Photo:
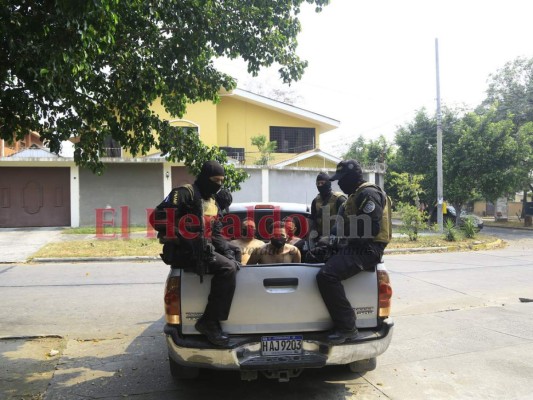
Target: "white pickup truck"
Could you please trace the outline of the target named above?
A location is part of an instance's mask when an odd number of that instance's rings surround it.
[[[392,291],[387,271],[383,263],[379,264],[375,272],[363,272],[343,282],[348,298],[356,311],[359,334],[355,340],[336,345],[327,342],[328,330],[332,328],[332,322],[317,287],[316,275],[323,264],[300,263],[296,264],[276,264],[243,266],[237,274],[237,284],[229,318],[222,323],[222,329],[230,335],[230,343],[223,347],[213,345],[194,328],[195,323],[205,308],[210,287],[210,276],[206,275],[202,283],[196,274],[172,267],[167,279],[164,298],[166,319],[165,332],[167,340],[171,374],[177,378],[196,378],[202,368],[233,370],[240,371],[242,380],[252,380],[257,378],[259,372],[269,378],[285,381],[298,376],[305,368],[319,368],[331,365],[346,365],[354,372],[370,371],[376,367],[376,357],[385,352],[391,341],[394,325],[389,313]],[[259,228],[262,219],[274,216],[283,218],[289,215],[301,215],[309,219],[309,208],[305,205],[289,203],[239,203],[231,206],[230,213],[242,219],[252,214]]]

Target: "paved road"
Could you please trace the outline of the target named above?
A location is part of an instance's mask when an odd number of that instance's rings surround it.
[[[506,249],[465,253],[424,254],[388,256],[386,260],[394,287],[395,334],[390,348],[378,361],[378,369],[363,376],[348,373],[343,367],[307,371],[299,378],[284,384],[264,379],[251,382],[242,382],[236,372],[207,372],[197,381],[176,383],[169,377],[162,326],[161,294],[167,270],[161,263],[140,263],[124,265],[113,263],[94,264],[0,265],[0,337],[42,334],[63,336],[37,340],[0,340],[0,398],[18,398],[45,391],[45,399],[83,399],[87,398],[120,399],[126,396],[137,399],[316,399],[533,399],[530,381],[533,371],[533,303],[522,303],[519,298],[533,298],[533,241],[522,238]],[[56,356],[45,356],[53,347],[61,353]],[[30,365],[38,365],[43,371],[31,370]]]

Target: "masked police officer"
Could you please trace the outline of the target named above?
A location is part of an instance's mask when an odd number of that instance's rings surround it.
[[[335,218],[341,205],[347,200],[346,196],[342,193],[332,191],[330,179],[329,175],[324,172],[320,172],[316,178],[316,186],[319,193],[311,203],[311,230],[315,232],[316,239],[323,236],[329,236],[332,230],[335,226]]]
[[[331,343],[339,344],[357,337],[356,318],[354,310],[346,296],[342,281],[351,277],[362,271],[373,271],[382,258],[384,250],[391,237],[390,201],[381,188],[364,180],[362,170],[358,162],[353,160],[339,162],[335,173],[329,180],[337,180],[342,191],[347,194],[348,198],[342,207],[339,214],[343,220],[342,227],[344,232],[337,232],[338,237],[345,237],[343,245],[339,247],[336,253],[328,259],[317,275],[317,281],[320,292],[334,324],[334,328],[328,338]]]
[[[210,342],[216,345],[226,345],[229,341],[227,334],[222,331],[220,322],[228,319],[236,284],[236,275],[239,265],[234,259],[234,255],[225,239],[221,234],[221,225],[217,219],[221,212],[215,201],[215,194],[220,190],[225,178],[224,168],[217,161],[207,161],[202,166],[201,171],[193,185],[184,185],[173,189],[164,201],[155,210],[152,224],[159,233],[158,237],[167,232],[168,212],[174,213],[173,238],[164,237],[163,259],[167,264],[190,271],[195,272],[202,277],[207,273],[212,274],[211,286],[207,304],[202,317],[197,321],[195,328],[201,333],[205,335]]]

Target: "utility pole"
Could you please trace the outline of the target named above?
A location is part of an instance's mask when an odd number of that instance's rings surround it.
[[[439,62],[438,41],[438,37],[435,40],[436,68],[436,80],[437,102],[437,109],[436,113],[437,121],[437,223],[439,232],[443,232],[443,183],[442,160],[442,120],[440,96],[440,85]]]

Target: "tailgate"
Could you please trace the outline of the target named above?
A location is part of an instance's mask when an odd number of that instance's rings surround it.
[[[330,329],[332,324],[329,314],[323,302],[316,283],[316,276],[321,266],[320,264],[273,264],[269,265],[247,266],[238,271],[236,289],[228,321],[222,322],[223,330],[231,334],[255,334],[320,331]],[[378,288],[376,272],[363,272],[343,282],[347,296],[357,313],[357,328],[368,328],[377,326]],[[196,321],[204,312],[209,292],[211,275],[204,276],[204,282],[200,283],[199,277],[193,273],[182,273],[181,283],[182,327],[183,334],[198,334],[194,327]]]

